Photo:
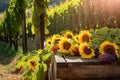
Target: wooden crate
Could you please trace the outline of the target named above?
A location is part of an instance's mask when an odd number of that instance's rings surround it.
[[[103,79],[107,80],[111,79],[120,80],[120,65],[116,64],[117,63],[110,64],[102,63],[97,59],[82,59],[78,56],[76,57],[72,57],[68,56],[64,57],[58,56],[56,54],[52,60],[52,74],[53,80],[79,80],[83,79],[84,80],[86,79],[89,80],[87,79],[94,80],[92,79],[96,80],[96,78],[100,80],[102,79],[105,80]]]

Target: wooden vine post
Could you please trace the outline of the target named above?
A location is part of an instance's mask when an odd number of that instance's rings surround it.
[[[34,6],[33,19],[33,23],[35,27],[36,31],[36,49],[38,50],[39,49],[43,49],[44,47],[45,31],[44,30],[45,26],[44,23],[45,9],[46,9],[45,6],[45,1],[43,0],[35,0],[34,2]]]
[[[26,22],[25,9],[23,9],[23,14],[22,27],[22,40],[23,52],[25,54],[27,54],[28,51],[27,46],[27,40],[26,27]]]
[[[40,16],[40,49],[43,49],[44,47],[45,34],[45,30],[43,29],[45,29],[44,22],[44,11]]]
[[[27,7],[27,1],[25,0],[21,0],[21,3],[24,3],[22,4],[24,5],[21,4],[21,7],[20,9],[22,13],[22,18],[21,22],[22,26],[22,43],[23,53],[26,54],[27,54],[28,51],[27,46],[27,40],[26,27],[26,15],[25,11]]]

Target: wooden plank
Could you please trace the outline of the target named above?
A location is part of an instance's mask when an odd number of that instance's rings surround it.
[[[60,63],[64,63],[65,62],[64,58],[58,55],[56,55],[54,56],[55,62]]]
[[[56,68],[60,65],[61,67],[63,63],[64,65],[65,61],[64,58],[58,55],[55,55],[53,58],[52,63],[53,67],[52,65],[53,72],[53,76],[54,80],[57,80],[57,73],[56,73],[58,68]]]
[[[95,66],[89,65],[91,66],[85,66],[77,67],[63,68],[57,68],[57,78],[120,78],[120,66],[109,66],[105,65],[107,66],[103,66],[97,65],[99,66]]]
[[[83,59],[78,56],[73,56],[75,57],[71,56],[65,56],[66,61],[69,63],[75,63],[73,62],[77,63],[76,62],[82,63],[80,62],[84,63],[83,62],[85,63],[86,61],[86,63],[91,62],[101,62],[97,59],[99,58],[87,59]]]
[[[64,58],[60,56],[55,56],[55,63],[57,64],[57,68],[64,68],[70,66],[76,66],[80,65],[78,66],[83,65],[104,65],[102,64],[107,65],[109,65],[107,64],[111,65],[111,63],[103,63],[98,60],[98,58],[90,59],[83,59],[78,56],[65,56]]]

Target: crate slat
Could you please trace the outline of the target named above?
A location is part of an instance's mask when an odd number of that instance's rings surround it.
[[[93,59],[83,59],[78,56],[73,56],[75,57],[71,56],[65,56],[66,61],[71,63],[71,62],[75,63],[74,62],[76,63],[77,62],[81,63],[86,62],[84,63],[95,62],[100,62],[97,58]]]
[[[101,63],[97,58],[93,59],[82,59],[78,56],[67,56],[63,57],[55,55],[53,59],[52,60],[52,64],[53,68],[52,69],[54,80],[61,79],[65,79],[70,78],[68,79],[73,79],[73,80],[77,78],[119,78],[120,80],[120,65],[116,64],[117,63],[109,64],[105,63]]]

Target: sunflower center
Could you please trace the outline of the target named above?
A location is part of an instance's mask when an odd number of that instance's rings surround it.
[[[89,42],[89,36],[88,35],[84,35],[82,39],[84,40],[82,41]]]
[[[86,46],[84,48],[84,52],[86,55],[90,55],[92,51],[91,49]]]
[[[61,40],[59,39],[57,39],[56,38],[55,43],[57,43]]]
[[[50,40],[48,43],[49,44],[51,44]]]
[[[104,48],[105,53],[111,54],[116,52],[115,51],[115,50],[113,46],[111,45],[106,45]]]
[[[72,35],[68,34],[67,37],[68,38],[72,38]]]
[[[32,61],[30,62],[31,66],[35,66],[35,62]]]
[[[76,37],[77,40],[80,38]]]
[[[63,43],[63,48],[67,50],[69,50],[71,46],[71,44],[70,43],[66,41],[66,42]]]

